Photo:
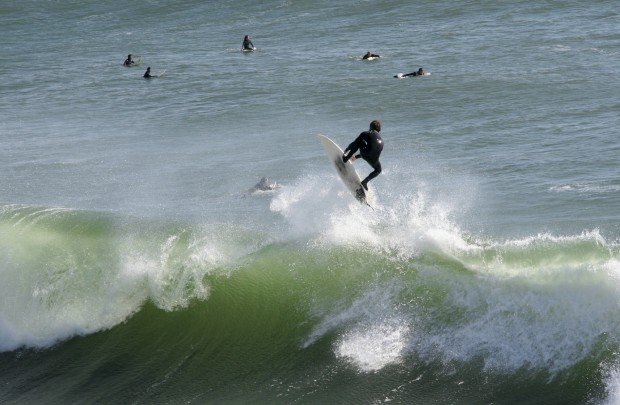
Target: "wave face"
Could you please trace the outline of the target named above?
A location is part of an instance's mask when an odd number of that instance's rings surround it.
[[[27,399],[36,394],[7,373],[43,379],[39,387],[57,393],[56,399],[78,398],[95,379],[102,387],[88,390],[89,400],[169,398],[190,400],[207,399],[355,400],[413,399],[440,385],[443,394],[433,398],[523,398],[563,391],[568,381],[613,379],[613,365],[620,335],[618,319],[620,246],[603,238],[596,230],[573,236],[541,235],[499,242],[481,241],[459,231],[437,207],[429,206],[422,197],[371,213],[356,204],[339,207],[312,222],[299,220],[318,202],[300,192],[309,186],[304,182],[273,197],[270,208],[284,217],[293,231],[277,240],[237,226],[196,227],[130,220],[103,214],[56,208],[5,206],[0,214],[0,289],[0,339],[4,379],[9,381],[3,399]],[[59,365],[77,361],[85,365],[64,389],[57,388],[52,373]],[[603,391],[601,384],[578,383],[562,396],[582,400]]]

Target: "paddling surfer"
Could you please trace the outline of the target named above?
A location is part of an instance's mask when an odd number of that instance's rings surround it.
[[[126,67],[131,67],[134,63],[135,65],[135,61],[132,60],[132,56],[133,55],[129,54],[123,64]]]
[[[143,76],[143,78],[148,79],[156,77],[157,76],[152,76],[150,72],[151,72],[151,67],[147,67],[147,69]]]
[[[371,53],[369,50],[363,57],[362,59],[365,60],[367,60],[371,58],[380,58],[380,55]]]
[[[423,76],[426,74],[421,66],[418,70],[419,71],[411,72],[413,73],[395,75],[394,77],[397,78],[410,77],[419,76]]]

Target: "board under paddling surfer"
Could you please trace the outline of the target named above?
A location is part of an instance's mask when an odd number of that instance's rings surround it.
[[[342,158],[345,163],[350,159],[353,161],[360,157],[364,159],[374,169],[361,183],[364,189],[368,190],[368,182],[380,174],[382,170],[379,158],[383,148],[383,141],[380,135],[381,128],[381,124],[379,120],[373,120],[370,124],[369,130],[361,133],[345,150]],[[353,156],[359,148],[360,154]]]

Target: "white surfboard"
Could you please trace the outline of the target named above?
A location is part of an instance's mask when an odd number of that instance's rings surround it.
[[[402,79],[408,77],[419,77],[417,76],[404,76],[404,73],[398,73],[393,77],[400,79]],[[426,72],[421,76],[430,76],[431,74],[430,72]]]
[[[364,190],[361,184],[361,180],[350,160],[345,163],[342,160],[343,150],[334,142],[326,136],[318,133],[318,137],[329,159],[335,167],[340,178],[349,190],[360,202],[370,206],[369,202],[370,196],[369,191]]]

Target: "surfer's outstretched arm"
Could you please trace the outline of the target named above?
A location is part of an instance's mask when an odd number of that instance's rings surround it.
[[[362,135],[359,135],[345,150],[343,156],[343,161],[346,163],[357,151],[363,144]]]

